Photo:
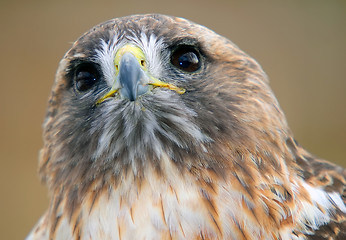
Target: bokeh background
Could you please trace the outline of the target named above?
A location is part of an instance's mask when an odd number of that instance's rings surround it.
[[[23,239],[47,207],[48,203],[47,189],[39,182],[36,169],[39,149],[42,145],[41,134],[41,127],[50,90],[59,60],[79,36],[93,26],[108,19],[136,13],[161,13],[184,17],[206,26],[227,37],[260,62],[271,79],[271,85],[286,115],[297,140],[310,151],[319,156],[330,160],[346,167],[346,1],[327,0],[252,0],[233,1],[229,0],[180,0],[168,1],[152,0],[138,1],[130,0],[114,1],[108,0],[94,1],[88,0],[26,1],[0,0],[0,7],[0,82],[0,195],[0,239]]]

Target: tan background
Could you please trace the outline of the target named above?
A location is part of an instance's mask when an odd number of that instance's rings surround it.
[[[278,98],[298,141],[310,151],[322,157],[346,166],[345,158],[346,150],[346,1],[322,0],[280,0],[250,1],[192,0],[156,1],[152,0],[138,1],[129,0],[115,1],[9,1],[1,0],[0,5],[0,24],[1,28],[0,43],[0,113],[0,172],[0,187],[1,191],[0,204],[0,239],[23,239],[46,208],[48,204],[46,188],[40,184],[36,171],[38,152],[42,144],[41,135],[41,124],[43,120],[47,100],[57,65],[59,60],[77,37],[94,25],[111,18],[136,13],[147,13],[156,12],[185,17],[206,26],[227,37],[259,61],[270,77],[272,87]]]

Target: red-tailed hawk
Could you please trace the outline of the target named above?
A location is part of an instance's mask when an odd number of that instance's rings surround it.
[[[269,86],[267,77],[257,62],[247,55],[231,42],[208,29],[184,19],[160,15],[137,15],[110,20],[95,27],[78,39],[60,62],[52,92],[44,125],[44,143],[39,164],[39,171],[44,183],[48,186],[51,199],[49,207],[27,239],[274,239],[346,239],[345,170],[328,162],[314,157],[297,144],[276,99]]]

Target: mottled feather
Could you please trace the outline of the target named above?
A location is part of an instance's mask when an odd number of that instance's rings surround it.
[[[228,40],[204,27],[181,18],[154,14],[150,15],[137,15],[110,20],[93,28],[78,39],[60,62],[53,87],[44,124],[44,146],[41,152],[39,167],[40,176],[50,190],[50,207],[26,239],[274,239],[346,239],[345,169],[313,156],[297,144],[269,84],[268,78],[257,62]],[[146,56],[147,69],[151,76],[187,90],[183,95],[166,88],[154,88],[133,102],[117,94],[100,104],[95,103],[110,90],[116,80],[114,58],[119,48],[129,43],[138,46]],[[171,63],[172,53],[181,46],[187,46],[195,51],[201,64],[199,70],[192,72],[183,71]],[[76,86],[76,69],[84,63],[93,64],[99,80],[89,91],[81,92]]]

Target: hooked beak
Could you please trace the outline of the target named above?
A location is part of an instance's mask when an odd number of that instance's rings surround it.
[[[96,104],[99,104],[110,98],[115,97],[118,93],[120,97],[125,98],[131,101],[134,101],[138,99],[138,97],[148,92],[152,89],[158,87],[163,88],[167,88],[175,91],[180,94],[184,94],[185,89],[177,87],[173,85],[159,80],[150,75],[147,68],[145,55],[142,50],[138,47],[131,44],[127,44],[118,50],[116,54],[114,62],[116,73],[116,79],[110,91],[108,92],[97,101]]]
[[[137,97],[147,92],[149,88],[147,84],[145,84],[143,80],[145,79],[145,74],[141,68],[135,56],[131,52],[126,52],[122,57],[119,64],[119,76],[118,80],[120,84],[120,92],[121,96],[130,100],[131,101],[136,101]]]

